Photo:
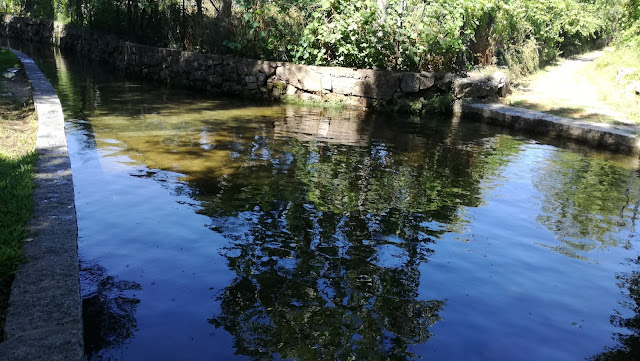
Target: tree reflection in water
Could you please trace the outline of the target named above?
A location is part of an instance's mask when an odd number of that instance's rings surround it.
[[[622,312],[616,311],[611,317],[611,322],[614,326],[626,329],[626,333],[620,333],[614,334],[614,338],[619,342],[618,346],[613,348],[609,348],[604,352],[594,357],[593,360],[606,361],[640,360],[640,271],[634,271],[627,274],[618,275],[619,286],[628,293],[626,301],[620,303],[623,307],[634,313],[632,317],[624,317]],[[638,266],[640,266],[640,256],[637,260],[630,260]]]
[[[609,348],[604,352],[594,357],[593,360],[606,361],[629,361],[640,360],[640,255],[635,259],[627,260],[634,265],[635,270],[629,273],[625,273],[617,275],[618,284],[625,296],[625,301],[619,304],[627,310],[623,311],[616,310],[611,317],[611,324],[620,328],[626,329],[626,333],[620,333],[614,334],[614,338],[619,342],[618,346],[613,348]],[[632,214],[631,221],[631,234],[629,238],[629,244],[636,235],[636,223],[640,210],[640,187],[638,187],[636,199],[634,204],[627,203],[625,207],[629,209]],[[630,201],[633,190],[631,183],[624,194],[628,201]],[[624,313],[629,314],[632,313],[632,317],[625,317]],[[640,170],[638,170],[636,175],[640,175]]]
[[[217,189],[209,189],[209,196],[200,193],[203,206],[201,212],[212,217],[212,228],[232,241],[225,254],[229,267],[236,275],[234,280],[218,294],[221,311],[208,321],[216,327],[224,329],[232,335],[237,353],[262,361],[276,358],[310,360],[403,360],[415,358],[411,346],[425,343],[430,337],[429,328],[440,319],[439,314],[446,300],[427,300],[419,291],[421,266],[434,251],[429,247],[438,237],[465,222],[458,210],[466,206],[479,206],[481,199],[477,180],[493,174],[520,145],[504,136],[484,152],[474,153],[458,148],[422,144],[391,153],[383,142],[375,141],[365,148],[289,140],[280,153],[271,151],[272,165],[261,167],[242,167]],[[501,152],[494,151],[496,143]]]
[[[289,232],[280,225],[276,216],[286,211],[284,207],[267,212],[257,211],[244,216],[255,218],[249,239],[241,236],[236,244],[229,249],[227,260],[237,276],[220,295],[221,313],[209,321],[217,327],[222,327],[234,336],[236,352],[258,359],[271,359],[275,353],[286,359],[345,359],[382,360],[411,358],[410,346],[426,342],[430,336],[428,328],[439,319],[438,312],[445,302],[420,300],[418,295],[419,271],[418,267],[432,251],[417,239],[396,245],[383,237],[371,237],[371,228],[365,218],[354,215],[320,214],[312,210],[288,209],[289,213],[300,211],[309,215],[309,224]],[[380,250],[384,246],[396,249],[394,267],[385,267]],[[334,232],[333,237],[323,237],[326,230]],[[320,226],[336,224],[333,230]]]
[[[559,153],[558,158],[546,164],[536,182],[536,188],[545,196],[542,205],[542,214],[536,219],[555,234],[560,244],[551,248],[570,257],[583,258],[585,253],[594,249],[621,245],[619,234],[630,227],[634,227],[637,216],[637,204],[640,200],[640,178],[637,172],[630,174],[628,168],[619,166],[604,159],[586,157],[571,153]]]
[[[88,361],[96,356],[100,359],[104,359],[99,354],[104,351],[113,348],[121,347],[128,339],[132,337],[137,329],[137,324],[135,313],[140,300],[135,296],[135,292],[142,289],[141,285],[135,282],[118,280],[112,276],[107,275],[107,270],[97,264],[88,266],[82,263],[80,273],[83,289],[83,314],[85,351]]]

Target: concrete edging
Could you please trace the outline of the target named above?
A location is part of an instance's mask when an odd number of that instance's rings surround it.
[[[62,108],[54,89],[34,61],[21,52],[10,49],[20,59],[31,84],[39,124],[36,147],[39,157],[35,169],[35,189],[33,194],[34,216],[29,224],[30,238],[24,241],[23,250],[27,262],[19,268],[12,286],[5,328],[5,341],[0,344],[0,361],[30,360],[71,361],[84,360],[83,341],[82,310],[79,276],[77,221],[70,160],[68,155]]]
[[[595,124],[577,120],[564,118],[547,113],[495,103],[463,103],[460,108],[461,115],[471,118],[479,119],[485,122],[531,133],[574,140],[595,147],[623,153],[640,154],[640,133],[635,135],[632,129],[626,130],[606,124]]]

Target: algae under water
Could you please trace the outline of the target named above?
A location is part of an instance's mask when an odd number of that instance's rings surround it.
[[[611,359],[637,351],[630,347],[640,339],[638,306],[640,302],[637,234],[640,190],[637,158],[592,151],[578,146],[537,139],[462,120],[439,118],[417,120],[387,115],[210,99],[188,90],[168,89],[119,78],[103,68],[53,53],[37,61],[56,87],[67,116],[67,133],[76,193],[87,359],[92,360],[260,360],[283,359],[316,360],[403,360],[407,359],[468,360],[548,360]]]

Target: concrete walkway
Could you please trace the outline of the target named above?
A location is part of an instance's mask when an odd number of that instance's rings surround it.
[[[12,287],[5,327],[5,341],[0,344],[0,361],[37,360],[58,361],[83,361],[82,307],[79,278],[79,267],[77,251],[77,222],[70,162],[67,151],[63,114],[60,102],[52,86],[34,62],[23,53],[12,50],[19,58],[22,63],[33,88],[33,96],[39,123],[36,149],[40,157],[36,164],[35,177],[36,188],[33,195],[34,217],[30,223],[30,238],[25,241],[23,249],[27,262],[20,267]]]
[[[633,119],[627,119],[624,115],[612,108],[601,100],[599,88],[588,79],[587,66],[603,54],[600,50],[567,59],[560,60],[557,65],[549,67],[529,77],[529,86],[518,89],[504,101],[491,104],[481,103],[467,103],[462,105],[462,112],[465,116],[479,118],[487,122],[531,133],[570,139],[592,146],[624,153],[640,153],[640,125]],[[545,112],[564,110],[571,115],[561,116],[553,115]],[[595,122],[606,118],[612,121],[607,123]],[[517,105],[510,106],[503,103]]]
[[[566,113],[568,117],[586,119],[593,123],[609,118],[609,123],[633,126],[638,125],[634,119],[628,119],[626,115],[615,109],[601,99],[601,90],[593,80],[589,78],[588,69],[596,59],[603,55],[603,51],[594,51],[566,59],[560,59],[556,65],[545,68],[525,79],[527,86],[516,88],[513,93],[507,99],[508,104],[519,106],[518,103],[529,104],[536,110],[543,111],[553,110],[557,111],[561,110]]]
[[[640,128],[625,127],[626,129],[616,126],[605,124],[593,124],[588,122],[565,118],[542,112],[495,103],[467,103],[461,105],[461,114],[466,117],[479,119],[488,123],[495,124],[530,133],[569,139],[598,148],[602,148],[616,152],[632,154],[640,154]]]

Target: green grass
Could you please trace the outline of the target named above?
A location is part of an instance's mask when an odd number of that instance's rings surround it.
[[[583,75],[593,83],[598,85],[599,97],[601,101],[624,115],[629,119],[633,119],[640,124],[640,97],[631,93],[627,87],[631,82],[640,81],[640,46],[629,44],[621,44],[614,48],[607,49],[602,56],[584,69]],[[636,70],[622,78],[619,82],[616,81],[617,73],[619,68],[635,68]]]
[[[35,162],[37,157],[34,151],[37,125],[32,102],[9,97],[0,97],[0,341],[3,340],[4,321],[11,283],[16,269],[23,260],[22,251],[22,243],[27,235],[27,223],[32,215],[32,205],[31,196],[33,188],[33,178]],[[5,50],[0,50],[0,72],[16,65],[17,59],[12,54]],[[0,91],[12,91],[13,82],[6,82],[0,77]]]
[[[4,315],[8,301],[10,286],[15,272],[18,266],[22,261],[22,243],[27,234],[26,225],[32,214],[31,194],[33,187],[33,170],[36,156],[33,152],[19,157],[10,157],[0,153],[0,326],[4,327]]]
[[[4,72],[8,69],[10,68],[14,68],[19,66],[19,62],[16,56],[12,54],[9,50],[5,49],[0,49],[0,72]]]
[[[333,109],[338,109],[338,110],[346,108],[346,104],[342,102],[334,100],[327,101],[321,100],[306,100],[293,96],[288,96],[286,95],[281,98],[283,104],[290,104],[302,106]]]

